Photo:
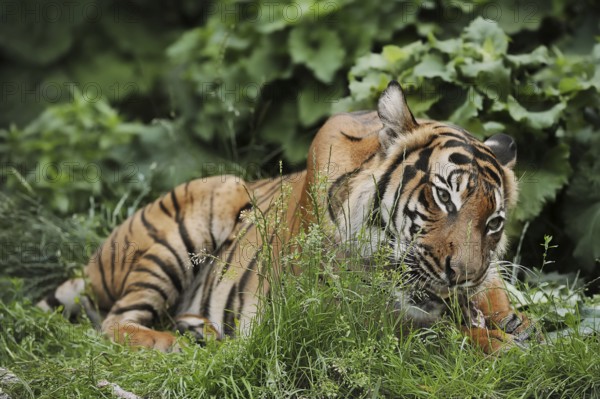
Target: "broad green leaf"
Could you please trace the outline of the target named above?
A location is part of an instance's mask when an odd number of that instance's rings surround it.
[[[325,116],[328,115],[331,109],[331,105],[341,97],[342,91],[339,87],[338,89],[329,85],[323,85],[316,82],[312,82],[306,85],[300,92],[298,100],[298,110],[301,124],[306,127],[310,126]]]
[[[523,66],[532,67],[547,64],[551,61],[547,48],[544,46],[540,46],[530,53],[526,54],[511,55],[507,55],[506,58],[511,64],[518,68]]]
[[[465,102],[456,109],[451,115],[448,119],[459,126],[466,126],[471,120],[477,116],[482,108],[483,101],[483,97],[472,88],[468,92]]]
[[[494,121],[490,121],[483,124],[483,128],[485,129],[486,136],[489,136],[493,134],[500,133],[504,132],[506,128],[504,124]]]
[[[540,154],[541,159],[522,165],[523,161],[517,165],[516,176],[518,180],[519,190],[519,200],[517,208],[514,213],[514,216],[517,220],[522,222],[531,220],[538,215],[546,203],[553,200],[560,189],[567,183],[571,170],[569,162],[569,147],[564,142]]]
[[[455,76],[455,73],[454,69],[449,67],[447,63],[446,64],[441,56],[434,54],[428,54],[423,57],[423,60],[414,67],[414,75],[418,77],[431,78],[438,77],[447,82],[451,82]]]
[[[478,17],[465,30],[463,36],[465,40],[477,44],[488,59],[496,59],[502,54],[506,53],[508,46],[508,40],[506,35],[499,26],[495,22]]]
[[[459,53],[462,45],[461,39],[450,39],[441,41],[436,39],[433,35],[429,35],[429,41],[432,47],[439,50],[444,53],[449,54],[454,54]]]
[[[575,241],[576,246],[573,254],[581,263],[584,268],[591,272],[594,265],[595,261],[600,261],[600,202],[592,203],[587,205],[582,205],[573,199],[574,203],[569,209],[567,213],[568,218],[567,229],[568,233]]]
[[[535,130],[540,130],[554,125],[558,120],[561,114],[566,109],[566,104],[562,102],[555,105],[551,108],[545,111],[537,112],[528,111],[527,109],[520,105],[514,97],[510,96],[509,95],[508,108],[509,113],[515,121],[524,123],[531,128]]]
[[[304,64],[311,69],[317,78],[325,83],[330,83],[334,75],[342,65],[346,53],[340,39],[335,31],[324,29],[312,29],[309,27],[297,27],[292,30],[289,37],[289,49],[293,62],[300,64]]]
[[[477,87],[478,91],[493,101],[505,101],[508,94],[508,90],[510,86],[510,70],[505,66],[501,60],[477,62],[472,61],[459,67],[460,71],[467,77],[473,79]]]

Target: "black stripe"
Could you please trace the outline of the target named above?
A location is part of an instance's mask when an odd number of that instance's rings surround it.
[[[254,271],[257,261],[258,251],[257,251],[254,256],[250,263],[248,265],[244,273],[239,281],[239,286],[238,290],[241,292],[244,292],[246,286],[250,277],[250,276]]]
[[[449,161],[455,164],[459,165],[463,165],[472,163],[473,159],[464,154],[458,153],[453,153],[448,157]]]
[[[189,236],[184,220],[183,215],[180,214],[180,207],[175,194],[175,190],[171,190],[171,197],[175,211],[175,216],[178,226],[178,230],[181,238],[186,249],[186,257],[189,259],[192,254],[195,254],[195,246]],[[184,266],[181,259],[178,256],[178,260],[182,266]],[[185,275],[185,269],[184,271],[184,277]]]
[[[165,276],[162,276],[154,271],[148,268],[145,267],[135,268],[134,272],[145,273],[147,273],[160,280],[168,283],[168,280],[163,277]]]
[[[242,313],[245,302],[244,297],[245,293],[239,290],[238,291],[238,304],[237,315],[241,315]]]
[[[502,186],[502,181],[500,177],[490,168],[488,166],[482,167],[485,174],[490,177],[495,181],[499,188],[500,187]]]
[[[180,211],[180,207],[175,193],[175,189],[170,192],[170,194],[171,198],[175,212],[176,216],[178,216]]]
[[[461,142],[457,140],[448,140],[443,144],[443,148],[450,148],[459,147],[464,149],[471,154],[476,158],[491,163],[496,169],[500,170],[500,167],[496,159],[491,155],[485,153],[475,146]]]
[[[174,286],[180,295],[182,291],[182,283],[178,275],[172,270],[170,266],[157,256],[153,254],[146,254],[142,257],[141,261],[146,260],[150,261],[154,263],[161,268],[161,269],[170,279]]]
[[[141,219],[143,224],[148,231],[148,233],[153,240],[157,243],[163,246],[169,250],[173,255],[176,259],[180,269],[182,271],[184,278],[186,275],[187,265],[184,261],[179,255],[177,251],[165,240],[158,236],[158,231],[155,226],[146,219],[145,212],[145,208],[141,215]]]
[[[161,245],[169,250],[171,253],[176,259],[181,271],[182,271],[184,277],[186,275],[187,265],[184,261],[179,255],[177,251],[165,240],[161,238],[157,237],[151,237],[154,238],[157,244]]]
[[[110,291],[108,287],[104,270],[104,265],[102,259],[103,245],[99,248],[98,255],[98,260],[97,264],[98,264],[101,276],[102,284],[104,290],[108,296],[111,301],[112,302],[116,301],[114,296]]]
[[[133,265],[136,263],[139,258],[141,254],[141,252],[137,250],[132,258],[132,261],[125,275],[122,279],[119,291],[120,295],[122,294],[125,285],[127,281],[129,275],[134,269]]]
[[[418,170],[425,171],[425,173],[428,169],[429,164],[429,160],[433,151],[433,148],[429,147],[424,149],[420,152],[417,160],[414,165]]]
[[[437,263],[435,258],[430,252],[426,252],[425,256],[419,256],[418,265],[423,272],[434,280],[439,282],[441,280],[438,274],[436,273],[434,268],[430,261],[427,259],[428,257],[432,259]]]
[[[145,213],[147,209],[146,207],[142,209],[141,215],[141,219],[143,226],[147,229],[149,233],[148,234],[152,237],[157,234],[157,230],[146,218]]]
[[[233,258],[236,253],[237,246],[240,242],[242,237],[251,229],[255,227],[252,225],[245,230],[241,236],[236,238],[232,245],[230,245],[229,253],[219,276],[216,284],[220,283],[228,271],[232,264]],[[227,247],[222,247],[225,248]]]
[[[331,185],[328,191],[328,211],[331,221],[337,224],[336,222],[336,218],[333,201],[334,201],[335,197],[340,185],[347,183],[347,179],[359,170],[355,170],[350,172],[343,174],[336,179]],[[341,200],[339,204],[335,205],[341,205]]]
[[[419,203],[421,203],[426,210],[429,210],[430,209],[430,205],[429,201],[426,196],[425,190],[421,190],[419,194],[418,199]],[[423,220],[429,221],[430,219],[428,218],[426,219]],[[423,214],[422,218],[424,216]]]
[[[159,206],[162,212],[168,216],[168,217],[172,218],[172,214],[171,213],[165,206],[161,199],[159,202]]]
[[[352,142],[358,142],[362,140],[362,138],[361,137],[357,137],[349,135],[342,131],[339,132],[347,139]]]
[[[125,240],[125,244],[126,244],[123,251],[123,255],[121,259],[121,265],[120,270],[123,271],[124,271],[126,265],[127,257],[127,250],[131,244],[130,240],[129,242],[129,237],[126,233]]]
[[[195,246],[192,241],[186,228],[184,219],[180,216],[178,222],[178,227],[179,233],[186,249],[186,257],[189,259],[192,255],[196,253]]]
[[[115,288],[114,277],[115,273],[116,255],[115,246],[116,248],[116,241],[112,240],[110,244],[111,246],[111,286]],[[110,237],[109,235],[109,240],[113,235],[112,233]]]
[[[202,300],[202,311],[201,315],[207,319],[210,319],[210,301],[212,294],[214,284],[212,284],[212,281],[208,282],[207,280],[206,285],[209,289],[202,294],[204,294]],[[208,276],[210,277],[210,275],[214,275],[214,273],[212,273]]]
[[[212,245],[211,251],[213,251],[217,249],[217,245],[215,237],[213,231],[213,226],[214,204],[214,193],[212,193],[210,199],[209,220],[209,233],[211,241],[211,247]]]
[[[119,315],[127,312],[134,311],[145,311],[151,313],[152,317],[152,320],[159,320],[159,315],[155,308],[151,305],[146,303],[138,303],[140,304],[135,304],[123,307],[120,307],[116,309],[113,308],[110,313],[112,314]]]
[[[398,209],[401,196],[409,182],[416,176],[416,169],[412,166],[409,165],[404,168],[403,174],[401,182],[394,195],[394,201],[392,207],[392,211],[390,215],[390,220],[396,231],[399,232],[399,227],[396,221],[396,216]]]
[[[469,171],[458,168],[457,168],[448,173],[447,180],[446,184],[454,191],[458,191],[459,186],[458,182],[458,178],[454,178],[455,175],[469,175]]]
[[[234,283],[229,292],[226,303],[224,308],[223,317],[223,327],[224,335],[233,336],[235,329],[235,316],[233,308],[233,304],[237,290],[237,285]]]
[[[131,284],[130,284],[127,289],[123,295],[124,296],[132,292],[140,291],[131,289],[137,287],[141,288],[156,291],[162,297],[165,302],[167,302],[168,298],[168,296],[167,292],[165,292],[163,288],[159,286],[152,283],[146,282],[135,282]]]

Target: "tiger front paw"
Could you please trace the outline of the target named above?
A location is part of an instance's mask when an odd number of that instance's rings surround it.
[[[498,329],[492,329],[472,327],[471,328],[463,327],[463,333],[470,338],[473,345],[481,349],[485,354],[498,354],[515,346],[519,346],[518,340],[517,342],[514,336]]]
[[[513,341],[518,344],[527,341],[533,340],[540,342],[543,340],[539,330],[535,324],[524,314],[513,311],[509,311],[495,314],[490,323],[490,328],[500,330],[511,336]]]

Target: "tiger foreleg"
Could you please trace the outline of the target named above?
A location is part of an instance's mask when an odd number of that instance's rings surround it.
[[[539,335],[535,327],[526,315],[517,311],[511,304],[505,287],[501,278],[496,276],[489,280],[485,288],[476,295],[471,302],[478,312],[482,313],[485,323],[485,327],[481,326],[477,326],[465,327],[468,331],[467,335],[487,353],[495,352],[502,346],[511,346],[533,338],[539,339]]]

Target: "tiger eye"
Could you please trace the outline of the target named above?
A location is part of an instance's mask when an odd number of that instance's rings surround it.
[[[496,217],[494,218],[488,222],[488,228],[491,232],[492,231],[499,229],[502,223],[502,218],[500,217]]]
[[[439,198],[442,203],[448,203],[450,200],[450,194],[445,190],[441,189],[437,189],[438,198]]]

